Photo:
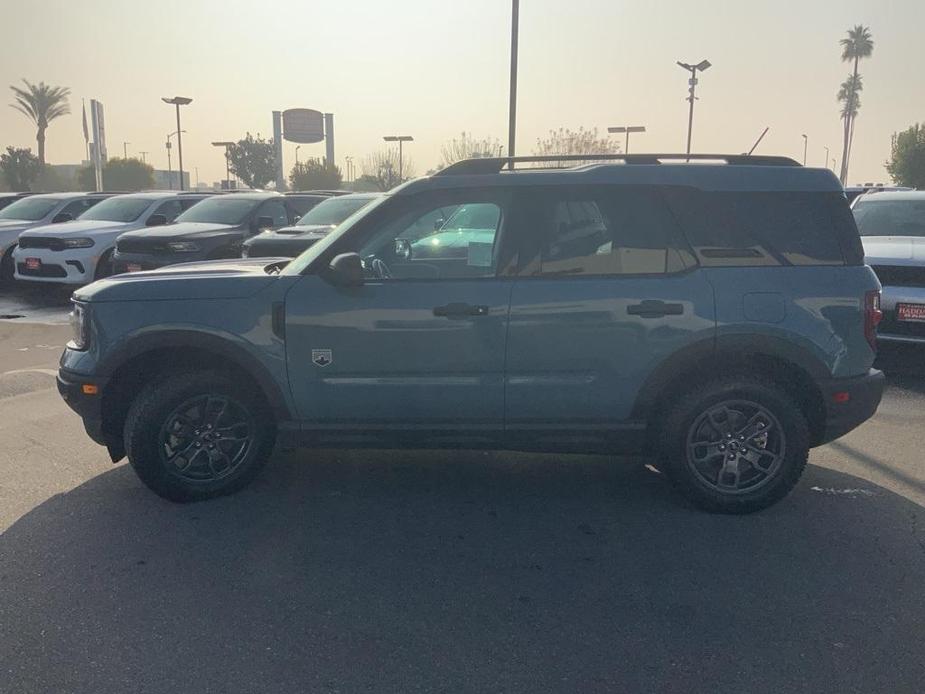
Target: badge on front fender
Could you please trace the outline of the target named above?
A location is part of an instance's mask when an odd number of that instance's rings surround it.
[[[311,357],[312,361],[316,366],[323,367],[330,365],[333,361],[332,349],[312,349]]]

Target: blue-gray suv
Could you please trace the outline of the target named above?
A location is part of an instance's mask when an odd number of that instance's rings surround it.
[[[694,504],[712,511],[739,513],[762,509],[785,496],[803,472],[809,449],[841,436],[874,415],[882,395],[883,375],[873,369],[881,285],[865,262],[858,232],[840,184],[829,171],[805,168],[785,158],[732,156],[673,157],[659,154],[588,159],[571,157],[469,160],[403,185],[369,204],[295,259],[236,259],[187,264],[108,278],[78,290],[74,296],[74,337],[61,358],[58,387],[93,439],[107,447],[114,462],[126,456],[142,481],[159,495],[177,501],[199,500],[239,490],[255,477],[278,441],[310,447],[486,448],[569,453],[644,453]],[[472,221],[454,226],[445,222],[461,214]],[[529,163],[560,168],[518,168]]]

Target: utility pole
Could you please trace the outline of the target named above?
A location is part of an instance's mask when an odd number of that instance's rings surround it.
[[[694,110],[694,103],[697,99],[696,94],[696,87],[698,83],[697,76],[698,71],[702,72],[711,67],[711,63],[707,60],[702,60],[699,64],[693,65],[677,61],[678,65],[690,73],[689,86],[689,97],[686,99],[690,102],[687,139],[687,147],[686,154],[691,155],[692,133]]]
[[[192,98],[176,96],[171,98],[166,97],[162,97],[162,101],[168,104],[175,105],[176,109],[176,121],[177,125],[176,130],[177,135],[178,153],[179,181],[179,188],[182,192],[184,188],[183,173],[182,146],[180,115],[180,106],[188,105],[192,102]]]

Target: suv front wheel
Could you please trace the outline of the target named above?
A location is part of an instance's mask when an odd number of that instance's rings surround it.
[[[806,420],[799,406],[788,393],[770,381],[749,376],[716,379],[693,389],[679,399],[666,415],[660,437],[659,466],[677,488],[696,505],[710,511],[725,513],[750,513],[770,506],[785,496],[798,481],[807,462],[809,446],[809,433]]]
[[[130,407],[124,429],[124,440],[129,461],[142,482],[160,496],[175,502],[195,501],[232,493],[244,487],[257,475],[269,456],[275,440],[273,423],[258,397],[219,372],[183,372],[160,379],[143,390]]]

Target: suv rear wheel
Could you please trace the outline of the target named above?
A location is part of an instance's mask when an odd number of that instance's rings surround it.
[[[184,372],[160,379],[143,390],[130,407],[124,429],[124,438],[128,460],[143,483],[160,496],[176,502],[194,501],[230,494],[244,487],[257,475],[272,451],[275,435],[273,423],[256,394],[238,385],[223,374],[215,372]]]
[[[688,392],[668,412],[660,437],[659,465],[676,487],[696,505],[709,511],[727,513],[750,513],[770,506],[785,496],[797,482],[807,462],[809,446],[809,432],[805,418],[796,402],[774,383],[750,376],[717,379]]]

